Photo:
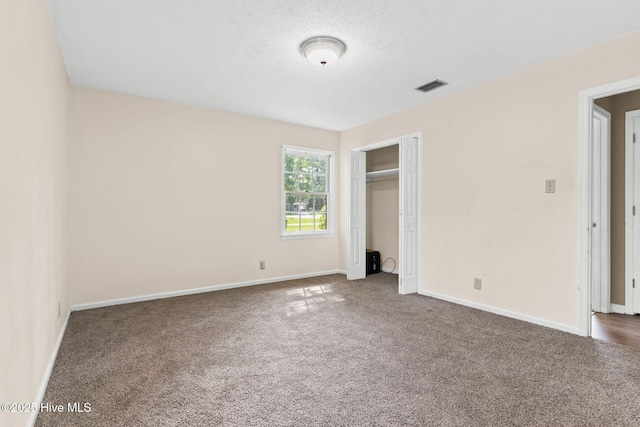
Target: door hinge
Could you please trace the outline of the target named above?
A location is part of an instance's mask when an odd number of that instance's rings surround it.
[[[635,205],[633,206],[632,207],[632,215],[635,216],[636,214],[636,209]]]
[[[636,143],[636,135],[637,134],[633,133],[633,143]]]
[[[632,279],[632,288],[635,288],[635,279]]]

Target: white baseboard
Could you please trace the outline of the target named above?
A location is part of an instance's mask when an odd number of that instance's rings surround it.
[[[382,267],[381,270],[382,271],[387,273],[391,273],[394,274],[399,275],[399,272],[400,271],[389,268]]]
[[[35,401],[39,408],[43,400],[54,365],[67,327],[71,312],[67,311],[65,319],[60,331],[58,339],[53,350],[48,364],[42,379]],[[36,419],[40,411],[38,410],[33,412],[32,411],[27,425],[32,427],[35,425]]]
[[[626,307],[625,305],[613,304],[612,302],[611,307],[611,312],[613,313],[622,314],[626,314]]]
[[[418,293],[422,295],[427,296],[465,306],[469,307],[520,320],[578,335],[580,335],[578,328],[571,326],[539,318],[508,310],[474,302],[429,291],[424,291],[420,290]]]
[[[333,274],[346,274],[339,270],[327,271],[287,276],[233,283],[197,288],[146,295],[109,300],[90,303],[71,305],[71,311],[78,311],[124,304],[140,302],[195,294],[258,285],[298,279],[322,276]]]

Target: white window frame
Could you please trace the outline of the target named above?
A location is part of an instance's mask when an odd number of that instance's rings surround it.
[[[280,233],[282,239],[318,238],[327,237],[331,237],[334,235],[335,203],[335,152],[333,151],[288,145],[282,145],[280,178],[281,200],[281,229]],[[284,179],[285,173],[285,153],[306,154],[328,156],[328,170],[327,177],[328,183],[327,206],[327,230],[285,232],[286,222],[286,213],[285,206],[286,196]]]

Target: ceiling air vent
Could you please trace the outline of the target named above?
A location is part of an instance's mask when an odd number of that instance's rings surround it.
[[[433,90],[437,88],[445,85],[449,83],[439,80],[435,80],[431,82],[417,88],[415,90],[423,92],[427,92]]]

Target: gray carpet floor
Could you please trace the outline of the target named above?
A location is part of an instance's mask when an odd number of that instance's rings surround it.
[[[640,351],[625,347],[581,337],[422,296],[397,294],[396,276],[383,273],[350,283],[341,274],[77,312],[73,312],[43,401],[67,406],[67,402],[91,403],[90,413],[39,413],[36,426],[402,426],[406,425],[481,426],[518,425],[640,425]]]

